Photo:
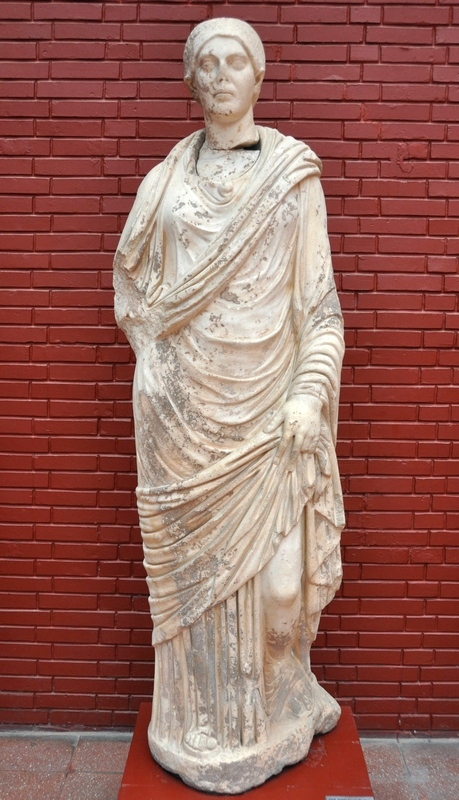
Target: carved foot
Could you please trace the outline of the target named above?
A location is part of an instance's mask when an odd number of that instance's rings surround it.
[[[335,727],[341,715],[341,708],[335,699],[324,689],[319,685],[315,676],[311,671],[308,675],[312,692],[314,707],[316,714],[316,719],[315,730],[316,734],[322,734],[327,733]]]
[[[311,713],[312,705],[307,675],[300,663],[293,654],[290,654],[279,662],[268,658],[265,664],[265,685],[268,713],[273,721],[278,720],[285,710],[289,716],[299,717],[306,713]]]
[[[205,725],[193,728],[185,735],[184,742],[192,751],[202,752],[214,750],[217,746],[217,740],[208,726]]]

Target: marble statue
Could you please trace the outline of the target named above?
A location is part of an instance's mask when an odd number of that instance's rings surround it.
[[[319,159],[304,143],[254,123],[253,112],[265,70],[264,48],[256,32],[244,21],[222,18],[202,22],[190,34],[184,51],[185,81],[204,114],[205,128],[181,141],[143,180],[122,234],[115,261],[116,317],[135,351],[134,407],[138,472],[137,498],[154,630],[155,682],[149,744],[155,760],[199,790],[239,794],[306,756],[313,735],[334,728],[341,712],[335,700],[318,684],[310,668],[309,654],[323,608],[332,598],[341,580],[340,534],[343,524],[342,498],[335,452],[339,379],[343,351],[342,320],[331,265]]]

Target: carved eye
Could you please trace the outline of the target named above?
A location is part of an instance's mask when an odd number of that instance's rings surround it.
[[[202,59],[199,64],[199,67],[205,72],[209,72],[214,68],[215,64],[215,63],[214,59],[213,59],[209,57]]]
[[[237,70],[243,70],[247,63],[247,59],[246,59],[242,56],[236,55],[238,56],[234,56],[230,61],[230,66]]]

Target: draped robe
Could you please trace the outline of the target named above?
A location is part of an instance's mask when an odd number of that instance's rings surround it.
[[[268,128],[259,128],[261,151],[257,162],[241,177],[222,183],[200,179],[196,165],[205,132],[194,133],[175,147],[167,158],[144,179],[125,227],[115,259],[116,316],[137,355],[134,394],[138,480],[137,496],[159,671],[155,680],[166,681],[168,668],[181,678],[185,662],[190,667],[190,634],[196,638],[201,619],[214,620],[219,609],[229,609],[233,599],[254,592],[259,574],[275,553],[281,541],[306,514],[303,614],[308,619],[328,604],[340,582],[339,534],[343,524],[342,498],[334,448],[342,346],[342,320],[333,280],[318,157],[304,144]],[[288,469],[288,452],[278,462],[275,458],[282,430],[265,433],[266,425],[288,398],[305,395],[319,396],[323,404],[319,448],[315,454],[301,453],[292,471]],[[260,664],[251,667],[260,684]],[[239,619],[239,631],[244,639],[244,623]],[[174,701],[167,698],[167,714]],[[182,718],[176,730],[187,724]]]

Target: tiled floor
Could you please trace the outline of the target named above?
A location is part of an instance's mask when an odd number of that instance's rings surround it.
[[[90,735],[86,734],[46,734],[38,733],[10,736],[0,733],[0,800],[116,800],[129,748],[131,734]]]
[[[0,800],[116,800],[130,743],[130,733],[91,734],[87,733],[45,734],[41,732],[0,732]],[[375,800],[459,800],[459,739],[362,738],[362,744],[373,788]]]
[[[361,741],[373,789],[375,800],[459,800],[459,738],[440,739],[434,738],[430,740],[421,738],[375,739],[362,737]]]

